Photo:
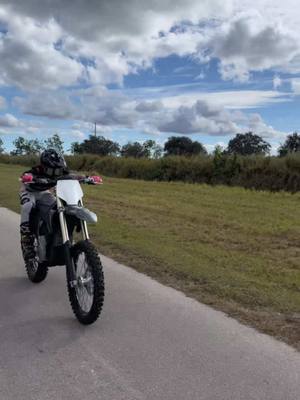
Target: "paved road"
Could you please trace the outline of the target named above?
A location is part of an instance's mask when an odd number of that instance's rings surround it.
[[[157,400],[244,400],[300,400],[300,354],[287,346],[238,323],[225,315],[184,296],[179,292],[163,286],[147,277],[104,257],[106,281],[106,294],[105,305],[101,319],[94,326],[83,327],[73,318],[67,297],[64,270],[59,267],[52,269],[46,281],[36,286],[25,278],[18,243],[18,215],[0,208],[0,400],[44,400],[49,399],[96,400]]]

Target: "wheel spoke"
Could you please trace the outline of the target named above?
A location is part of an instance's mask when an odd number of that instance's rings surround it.
[[[76,269],[77,285],[75,288],[78,301],[80,307],[84,312],[88,313],[92,307],[94,294],[94,290],[93,277],[91,273],[90,268],[87,262],[86,257],[84,253],[80,253],[77,260],[76,265]]]

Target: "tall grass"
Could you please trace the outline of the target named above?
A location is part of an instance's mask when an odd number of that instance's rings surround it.
[[[27,166],[29,167],[38,163],[38,156],[33,155],[21,156],[13,156],[5,154],[0,154],[0,163],[9,164],[14,164]]]
[[[185,157],[180,156],[166,157],[157,160],[113,157],[103,157],[85,154],[86,155],[66,156],[67,162],[71,169],[89,171],[112,177],[162,181],[180,181],[192,183],[223,184],[261,190],[297,192],[300,188],[300,155],[290,155],[281,158],[275,157],[251,156],[231,156],[225,155]],[[8,163],[29,166],[36,164],[39,159],[35,156],[18,156],[0,155],[0,163]]]

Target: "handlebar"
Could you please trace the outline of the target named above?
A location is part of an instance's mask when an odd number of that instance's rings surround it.
[[[81,183],[96,185],[103,184],[103,180],[101,176],[82,176],[68,175],[60,177],[54,180],[49,178],[42,178],[34,177],[33,175],[29,173],[25,173],[19,180],[24,184],[34,184],[34,183],[38,184],[47,185],[49,184],[55,186],[58,180],[77,180]]]

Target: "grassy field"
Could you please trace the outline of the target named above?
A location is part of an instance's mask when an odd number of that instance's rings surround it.
[[[101,252],[184,292],[201,301],[224,311],[238,319],[286,341],[300,349],[300,194],[260,192],[228,187],[178,183],[160,183],[107,178],[102,187],[84,186],[86,205],[96,212],[100,218],[98,225],[90,228],[93,238]],[[24,168],[2,164],[0,168],[0,205],[19,211],[17,177]]]

